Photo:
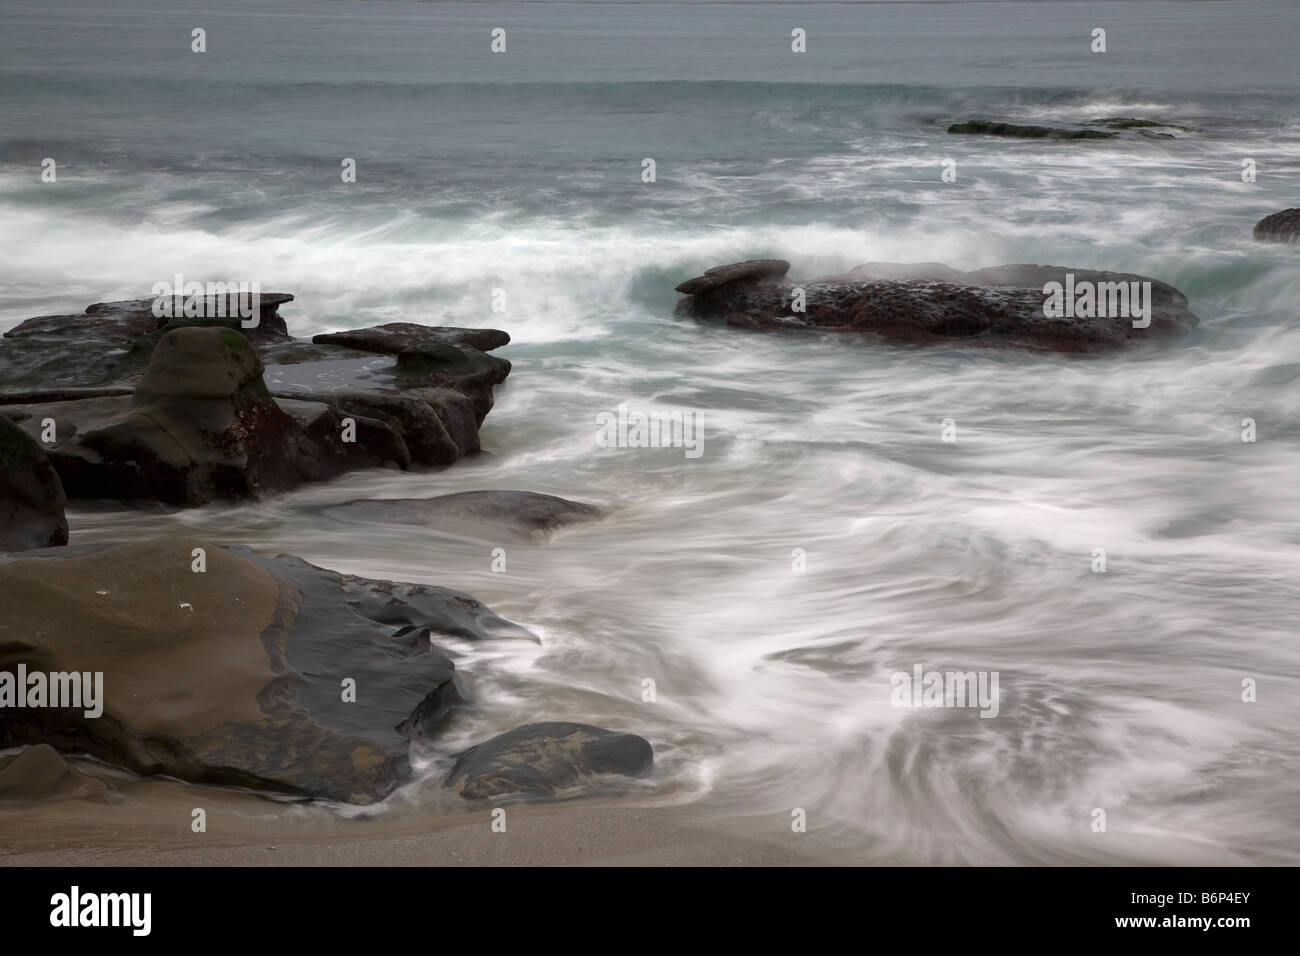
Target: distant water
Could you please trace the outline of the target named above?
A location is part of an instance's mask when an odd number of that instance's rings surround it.
[[[139,294],[170,277],[251,279],[298,296],[283,312],[297,335],[398,320],[507,328],[514,371],[482,433],[489,454],[433,476],[368,472],[256,506],[161,515],[74,510],[75,540],[117,539],[177,527],[353,572],[458,586],[540,633],[544,645],[453,646],[481,707],[451,730],[453,746],[535,719],[576,719],[644,734],[656,745],[659,773],[636,788],[645,801],[693,801],[788,832],[792,807],[866,863],[1300,863],[1300,644],[1300,340],[1298,251],[1253,243],[1250,226],[1300,194],[1300,4],[1247,2],[667,5],[237,2],[0,2],[0,329],[26,317]],[[674,319],[672,285],[710,265],[758,255],[790,258],[798,276],[836,272],[869,260],[940,261],[961,268],[1030,261],[1138,271],[1187,292],[1203,326],[1171,348],[1092,360],[741,334]],[[613,505],[613,518],[540,548],[325,521],[321,506],[364,496],[414,497],[475,488],[524,488]],[[1044,124],[1118,116],[1155,119],[1194,128],[1172,140],[1137,136],[1086,144],[947,136],[948,123],[975,117]],[[890,675],[916,666],[1000,672],[1000,715],[891,707]],[[624,402],[638,409],[703,410],[705,454],[596,447],[596,415]],[[507,547],[508,574],[490,572],[492,545]],[[792,28],[808,30],[808,54],[790,53]],[[38,182],[43,157],[58,161],[58,183]],[[1108,53],[1087,49],[1095,26],[1108,30]],[[506,28],[507,53],[489,53],[489,32]],[[190,53],[192,28],[207,29],[207,54]],[[357,184],[339,181],[343,157],[357,160]],[[942,159],[957,161],[957,183],[939,182]],[[941,419],[956,420],[957,443],[939,441]],[[1241,182],[1241,159],[1255,159],[1259,181]],[[645,157],[657,160],[657,183],[640,181]],[[494,288],[506,289],[508,312],[490,311]],[[1257,681],[1258,702],[1240,701],[1244,678]],[[1257,422],[1257,443],[1239,440],[1245,417]],[[1096,548],[1107,551],[1106,574],[1090,570]]]

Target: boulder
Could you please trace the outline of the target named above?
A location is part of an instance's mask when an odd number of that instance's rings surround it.
[[[20,323],[0,337],[0,381],[7,390],[40,390],[46,392],[69,388],[131,388],[144,372],[155,344],[167,331],[186,326],[212,326],[233,329],[258,344],[289,340],[284,319],[278,315],[278,307],[294,298],[286,293],[262,293],[257,327],[245,329],[239,317],[191,318],[168,318],[153,315],[153,299],[126,300],[91,304],[83,314],[39,316]]]
[[[125,413],[102,425],[81,432],[56,453],[56,466],[62,461],[78,496],[145,497],[168,503],[194,506],[220,499],[258,498],[290,488],[311,477],[317,466],[329,477],[342,471],[344,455],[375,446],[341,441],[342,428],[325,427],[321,442],[312,442],[303,423],[285,412],[270,395],[262,378],[263,363],[250,342],[234,329],[186,326],[172,331],[160,339]],[[385,451],[391,454],[392,437],[385,435],[384,448],[367,463],[380,464]]]
[[[766,279],[778,279],[788,272],[790,265],[788,261],[777,259],[754,259],[711,268],[702,275],[679,284],[676,289],[679,293],[695,295],[737,282],[748,282]]]
[[[46,743],[25,748],[17,754],[0,757],[0,806],[28,807],[71,799],[97,798],[106,795],[109,789],[103,780],[82,773],[68,764],[59,753]]]
[[[447,778],[447,784],[467,799],[489,799],[509,795],[552,797],[597,783],[600,776],[612,774],[634,776],[644,774],[653,765],[653,749],[647,740],[633,734],[616,732],[580,723],[545,722],[526,725],[492,738],[457,755]]]
[[[1287,209],[1267,216],[1256,223],[1253,232],[1253,237],[1258,240],[1281,242],[1300,242],[1300,207]]]
[[[1198,322],[1182,293],[1168,284],[1139,275],[1055,266],[1017,264],[963,272],[938,264],[871,263],[845,274],[797,282],[733,283],[679,299],[679,313],[749,329],[857,333],[917,345],[946,343],[982,347],[1014,347],[1066,353],[1093,353],[1167,337],[1192,329]],[[1048,315],[1046,285],[1053,282],[1080,290],[1087,285],[1124,283],[1128,293],[1131,283],[1150,283],[1150,324],[1134,328],[1134,314]],[[794,288],[803,289],[805,311],[794,311]]]
[[[469,346],[430,341],[411,346],[398,353],[395,372],[398,380],[405,388],[417,387],[424,388],[432,387],[456,390],[474,398],[476,411],[480,424],[492,407],[494,386],[504,381],[511,369],[511,362],[484,353]]]
[[[68,524],[65,514],[66,499],[62,484],[46,452],[31,435],[25,432],[7,417],[0,415],[0,551],[15,551],[64,545],[68,542]]]
[[[1014,138],[1071,140],[1092,139],[1109,139],[1117,137],[1118,133],[1109,130],[1061,128],[1032,125],[1021,125],[994,121],[976,120],[951,125],[948,129],[948,134],[979,134]]]
[[[506,536],[519,540],[541,541],[567,525],[598,520],[605,514],[603,510],[591,505],[545,494],[508,490],[484,490],[464,492],[423,499],[372,499],[353,501],[323,509],[323,514],[331,519],[368,526],[377,523],[412,525],[492,539]]]
[[[117,546],[85,546],[38,552],[0,561],[0,593],[6,594],[6,613],[0,619],[0,680],[16,680],[20,665],[28,672],[102,672],[102,714],[96,718],[77,707],[7,707],[0,722],[0,747],[46,744],[63,753],[81,752],[140,774],[164,774],[188,781],[363,803],[380,799],[409,774],[408,742],[437,735],[461,703],[453,660],[432,641],[440,635],[512,636],[520,630],[462,592],[340,575],[287,556],[272,558],[181,536]],[[195,571],[195,549],[203,549],[204,570]]]
[[[431,327],[413,323],[395,322],[373,327],[334,333],[324,333],[313,336],[312,343],[340,345],[368,352],[396,355],[404,350],[429,342],[469,346],[485,352],[504,346],[510,342],[510,336],[504,331],[493,329],[469,329],[437,326]]]
[[[187,507],[221,499],[257,498],[284,491],[305,482],[329,480],[349,470],[374,467],[443,467],[479,450],[478,430],[493,404],[493,389],[509,374],[510,364],[475,347],[497,348],[510,340],[504,331],[428,328],[407,322],[318,337],[318,343],[291,339],[277,310],[292,295],[264,293],[257,326],[244,330],[240,317],[154,317],[151,299],[93,304],[84,315],[35,317],[0,337],[0,410],[33,436],[45,417],[56,419],[58,440],[49,446],[50,459],[71,498],[150,499]]]

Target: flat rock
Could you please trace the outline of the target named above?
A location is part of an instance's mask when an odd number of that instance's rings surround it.
[[[1253,231],[1253,237],[1258,240],[1282,242],[1300,242],[1300,207],[1283,210],[1265,217],[1256,224]]]
[[[620,733],[580,723],[545,722],[526,725],[500,735],[458,754],[447,778],[447,784],[468,799],[487,799],[510,795],[553,797],[598,783],[601,776],[611,774],[634,776],[646,773],[653,764],[653,750],[648,741],[634,734]]]
[[[1004,137],[1031,139],[1056,139],[1063,140],[1108,139],[1117,137],[1118,133],[1108,130],[1059,128],[1034,125],[1021,125],[995,121],[975,120],[950,125],[948,129],[948,134],[977,134]]]
[[[0,561],[0,593],[6,594],[6,612],[0,619],[0,671],[15,675],[20,662],[30,672],[103,672],[103,716],[87,717],[82,708],[7,708],[0,724],[0,747],[46,744],[63,753],[82,752],[136,773],[360,803],[378,800],[409,775],[408,743],[434,736],[453,716],[462,699],[451,657],[432,642],[438,635],[471,634],[483,640],[519,629],[460,591],[340,575],[287,556],[271,558],[182,536],[116,546],[85,546],[29,553]],[[194,572],[194,549],[203,548],[206,570]],[[355,700],[344,700],[347,680],[355,682]]]
[[[285,293],[263,293],[261,299],[257,326],[245,329],[239,317],[189,318],[168,318],[153,315],[153,299],[126,300],[91,304],[82,314],[40,316],[22,322],[0,337],[0,381],[7,390],[45,390],[133,386],[144,372],[155,344],[166,333],[179,327],[204,326],[234,329],[258,344],[289,340],[284,319],[278,315],[278,307],[294,297]]]
[[[58,439],[46,449],[69,497],[155,501],[190,507],[216,500],[264,497],[365,467],[444,467],[480,449],[478,431],[494,402],[493,390],[509,375],[510,363],[480,350],[506,344],[509,335],[496,329],[465,330],[394,323],[353,333],[319,336],[319,343],[291,339],[277,309],[291,294],[262,293],[258,324],[245,330],[241,317],[156,317],[151,299],[98,303],[78,315],[41,316],[22,323],[0,338],[0,410],[34,436],[45,417],[55,418]],[[156,385],[161,375],[171,383],[161,392]],[[335,337],[365,348],[332,342]]]
[[[700,294],[732,283],[767,279],[780,278],[788,272],[790,265],[788,261],[777,259],[754,259],[710,268],[702,275],[679,284],[676,289],[680,294]]]
[[[541,493],[507,490],[484,490],[464,492],[424,499],[371,499],[354,501],[323,509],[323,515],[337,520],[366,525],[377,523],[413,525],[489,538],[504,535],[523,540],[542,540],[570,524],[599,520],[605,512],[595,506]]]
[[[471,329],[436,326],[426,326],[413,323],[396,322],[368,328],[332,333],[324,333],[313,336],[312,343],[340,345],[368,352],[396,355],[406,349],[429,342],[436,342],[454,345],[468,345],[485,352],[501,347],[509,343],[510,337],[506,332],[494,329]]]
[[[1139,275],[1057,266],[1011,264],[964,273],[936,263],[914,264],[869,263],[843,275],[797,282],[788,279],[759,285],[736,283],[680,299],[677,309],[683,314],[747,329],[857,333],[916,345],[955,344],[977,347],[1015,347],[1065,353],[1094,353],[1176,335],[1195,327],[1199,319],[1189,311],[1185,295],[1166,283]],[[1047,316],[1045,286],[1051,281],[1066,286],[1072,281],[1079,290],[1089,283],[1150,283],[1150,325],[1135,329],[1132,314]],[[794,311],[795,289],[803,289],[805,310]]]

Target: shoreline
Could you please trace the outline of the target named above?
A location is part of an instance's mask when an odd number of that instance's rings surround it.
[[[643,865],[774,866],[836,865],[846,863],[813,834],[795,834],[776,816],[770,831],[761,833],[754,821],[733,820],[722,824],[708,812],[708,799],[665,806],[646,805],[632,798],[588,797],[558,802],[506,804],[506,832],[492,832],[492,806],[458,812],[412,805],[350,819],[319,805],[285,803],[242,791],[190,786],[176,781],[124,778],[110,769],[77,761],[77,770],[112,783],[110,795],[100,799],[71,799],[20,808],[0,808],[0,827],[6,831],[6,846],[0,850],[0,867],[99,866],[494,866],[639,866]],[[206,808],[207,832],[194,834],[187,823],[196,804]]]

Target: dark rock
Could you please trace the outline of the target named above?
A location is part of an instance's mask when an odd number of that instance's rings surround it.
[[[132,387],[147,367],[154,344],[168,331],[180,327],[212,325],[235,329],[257,343],[289,340],[284,320],[278,315],[278,306],[294,298],[284,293],[261,294],[258,326],[244,330],[240,318],[167,318],[153,315],[153,299],[128,300],[91,304],[83,314],[43,316],[26,320],[4,334],[0,342],[0,380],[8,390],[50,391],[71,388]]]
[[[701,276],[686,281],[676,286],[676,291],[685,294],[700,294],[733,283],[750,280],[778,279],[786,274],[790,267],[790,262],[778,259],[754,259],[720,266],[709,269]]]
[[[511,369],[511,362],[484,353],[469,346],[432,342],[426,342],[403,349],[397,356],[396,373],[399,383],[406,387],[431,387],[448,388],[460,391],[475,398],[480,422],[492,408],[492,387],[504,381]]]
[[[131,386],[108,386],[97,388],[79,388],[73,387],[46,389],[6,390],[0,391],[0,406],[54,403],[70,402],[88,399],[130,396],[134,390]]]
[[[240,318],[159,318],[152,314],[153,299],[92,304],[84,315],[38,317],[20,324],[0,339],[0,409],[34,436],[43,417],[56,419],[58,439],[49,449],[52,462],[72,498],[158,499],[170,504],[193,505],[216,499],[258,497],[366,467],[443,467],[479,450],[478,430],[493,404],[493,389],[509,375],[510,362],[487,355],[471,343],[494,349],[509,340],[498,330],[462,330],[398,323],[336,336],[370,350],[333,343],[328,335],[316,343],[292,340],[276,309],[292,295],[264,293],[257,327],[243,330]],[[152,394],[144,380],[161,345],[202,330],[208,335],[205,348],[172,353],[172,386],[166,394]],[[186,394],[186,383],[213,372],[211,368],[184,369],[189,361],[230,365],[226,373],[242,380],[223,395]],[[250,344],[244,367],[213,347],[218,342]],[[356,442],[342,441],[344,419],[354,420]]]
[[[468,345],[485,352],[501,347],[509,343],[510,337],[506,332],[494,329],[468,329],[448,327],[432,327],[411,323],[396,322],[369,328],[333,333],[318,334],[312,338],[312,343],[341,345],[367,352],[396,355],[406,349],[430,342]]]
[[[101,797],[109,791],[103,780],[82,773],[72,767],[48,744],[40,744],[25,749],[14,755],[0,757],[0,805],[28,807],[72,799]]]
[[[190,327],[173,330],[161,339],[124,415],[79,434],[54,452],[56,466],[73,478],[73,495],[148,497],[162,502],[194,506],[220,499],[256,498],[291,488],[309,477],[317,467],[330,477],[344,470],[340,457],[349,450],[331,423],[324,428],[323,442],[310,442],[309,429],[275,404],[262,379],[263,363],[251,343],[238,332],[223,328]],[[383,452],[392,453],[390,435]],[[370,447],[356,442],[357,450]]]
[[[975,346],[1007,346],[1068,353],[1097,352],[1185,331],[1198,324],[1181,292],[1163,282],[1136,275],[1056,266],[1007,265],[963,273],[938,264],[872,264],[861,266],[846,275],[814,279],[798,284],[788,279],[760,286],[730,285],[680,300],[678,312],[747,329],[816,330],[867,334],[913,344],[957,343]],[[1046,316],[1044,286],[1051,281],[1066,285],[1070,274],[1079,289],[1083,283],[1151,282],[1150,326],[1134,329],[1132,316]],[[793,312],[794,289],[804,289],[806,311]]]
[[[45,743],[64,753],[82,752],[135,773],[355,802],[379,800],[409,774],[408,741],[438,733],[461,702],[453,661],[430,640],[433,635],[470,631],[485,638],[513,627],[461,592],[339,575],[291,557],[270,558],[193,539],[176,537],[119,546],[87,546],[35,552],[0,561],[0,592],[6,596],[6,613],[0,617],[0,673],[75,671],[103,672],[102,716],[86,717],[83,708],[6,708],[0,727],[0,748]],[[192,571],[193,549],[206,549],[206,571]],[[346,679],[355,680],[355,702],[343,700]],[[374,595],[383,620],[367,616]],[[388,620],[417,622],[397,629]]]
[[[653,749],[646,740],[633,734],[619,733],[584,724],[561,722],[545,722],[526,725],[493,738],[458,754],[447,778],[448,786],[457,789],[466,799],[488,799],[512,794],[550,796],[592,784],[598,776],[606,774],[641,775],[653,765]]]
[[[1253,231],[1253,237],[1258,240],[1285,242],[1295,242],[1300,241],[1300,207],[1283,210],[1265,217],[1256,224]]]
[[[47,454],[33,438],[7,417],[0,415],[0,551],[16,551],[65,545],[68,541],[68,525],[64,511],[66,502],[63,486]]]
[[[1168,123],[1128,117],[1111,117],[1092,120],[1089,125],[1101,126],[1115,130],[1137,129],[1142,132],[1156,129],[1172,129],[1187,132],[1195,132],[1194,128]]]
[[[465,492],[424,499],[401,499],[359,500],[325,508],[323,514],[334,519],[365,525],[386,523],[438,528],[445,531],[462,532],[480,537],[505,535],[524,540],[539,540],[570,524],[597,520],[605,514],[600,508],[550,495],[523,491],[501,490],[484,490]]]
[[[1016,138],[1072,140],[1093,139],[1109,139],[1118,136],[1117,132],[1089,129],[1076,129],[1045,127],[1034,125],[1021,125],[992,121],[976,120],[951,125],[948,129],[949,134],[977,134]]]
[[[369,619],[400,627],[400,634],[409,636],[411,629],[425,628],[434,633],[474,641],[498,639],[524,639],[539,643],[539,639],[524,627],[501,618],[480,602],[466,594],[431,585],[372,580],[350,575],[338,575],[339,585],[348,604]],[[280,556],[283,562],[301,561],[290,556]],[[321,569],[312,569],[319,573],[332,574]]]

